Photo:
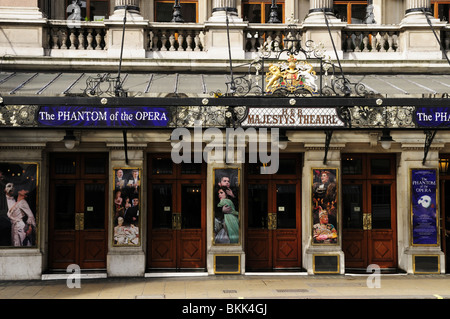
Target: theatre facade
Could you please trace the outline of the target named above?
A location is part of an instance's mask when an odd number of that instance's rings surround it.
[[[79,28],[66,28],[61,21],[43,18],[42,12],[58,10],[36,1],[28,1],[26,21],[10,22],[21,9],[5,3],[0,22],[10,41],[23,30],[36,30],[38,43],[3,42],[3,68],[0,73],[0,280],[39,279],[80,269],[82,274],[99,274],[110,277],[133,276],[138,277],[185,273],[201,275],[246,274],[276,271],[314,275],[374,271],[415,274],[449,273],[449,204],[450,116],[448,64],[442,43],[445,37],[446,24],[421,9],[432,7],[429,1],[403,12],[402,26],[397,29],[398,52],[346,52],[358,34],[355,29],[371,30],[368,24],[353,26],[335,15],[332,1],[310,1],[307,20],[257,26],[279,32],[278,40],[254,31],[256,26],[241,19],[246,3],[197,3],[210,17],[192,24],[148,21],[150,3],[143,1],[110,1],[105,21],[83,22]],[[148,48],[149,30],[176,30],[177,49],[170,50],[170,37]],[[303,11],[292,3],[282,2],[283,16],[292,11],[296,19]],[[375,18],[395,19],[381,15],[387,8],[373,0]],[[190,43],[178,42],[186,26],[194,33]],[[384,59],[391,61],[386,72],[373,73]],[[201,51],[180,50],[204,41]],[[427,39],[427,47],[408,44],[420,39]],[[196,40],[197,31],[208,32],[204,40]],[[376,25],[388,35],[393,26]],[[417,1],[405,1],[404,6],[417,5]],[[428,64],[416,59],[428,56]]]

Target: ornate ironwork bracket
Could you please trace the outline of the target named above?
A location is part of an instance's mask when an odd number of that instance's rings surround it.
[[[437,130],[432,131],[428,130],[427,130],[424,132],[426,136],[425,140],[424,151],[424,157],[422,162],[423,166],[425,164],[428,153],[434,138],[437,132]]]
[[[327,161],[327,157],[330,144],[333,133],[333,131],[331,130],[326,130],[325,133],[326,136],[325,141],[325,153],[323,161],[323,164],[326,165]]]

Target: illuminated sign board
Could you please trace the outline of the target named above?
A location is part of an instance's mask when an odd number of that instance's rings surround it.
[[[170,118],[168,110],[160,107],[97,107],[75,106],[42,106],[37,113],[37,121],[40,126],[55,127],[144,127],[165,127],[168,125]]]
[[[441,128],[446,128],[450,127],[450,108],[446,107],[416,107],[415,121],[416,121],[418,127]]]

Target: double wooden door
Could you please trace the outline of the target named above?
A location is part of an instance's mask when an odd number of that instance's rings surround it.
[[[293,269],[301,269],[300,210],[300,182],[299,173],[300,163],[298,157],[280,158],[280,169],[277,174],[265,175],[252,175],[251,168],[246,171],[250,173],[246,182],[246,263],[246,269],[250,270]]]
[[[49,204],[49,269],[64,269],[71,264],[77,264],[82,269],[106,269],[107,234],[108,160],[107,155],[99,154],[77,154],[52,154],[51,159],[51,166]]]
[[[190,164],[174,165],[170,157],[158,157],[150,158],[149,199],[148,204],[149,212],[148,267],[152,269],[171,269],[206,268],[205,228],[206,222],[206,192],[205,167],[201,164]]]
[[[395,156],[367,155],[360,155],[352,154],[343,156],[342,190],[343,226],[343,240],[342,245],[345,256],[345,268],[360,268],[364,269],[371,264],[376,264],[382,268],[397,268],[396,221],[396,192],[395,169]]]

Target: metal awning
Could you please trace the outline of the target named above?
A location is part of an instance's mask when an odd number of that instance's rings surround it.
[[[129,92],[129,96],[142,97],[163,97],[177,95],[192,97],[210,96],[213,92],[227,93],[227,85],[230,81],[230,75],[225,73],[219,74],[185,73],[122,73],[122,85],[125,91]],[[49,97],[66,96],[78,96],[83,95],[89,78],[98,77],[100,73],[40,72],[0,72],[0,95],[5,96],[45,96]],[[349,74],[345,76],[353,83],[359,83],[365,86],[366,90],[374,93],[378,96],[386,98],[413,97],[417,98],[426,97],[439,97],[450,92],[450,75],[399,74],[395,75],[384,75],[380,74],[360,75]],[[261,76],[253,76],[252,81],[262,81]],[[106,82],[100,85],[108,85]],[[323,81],[327,80],[324,76]]]

